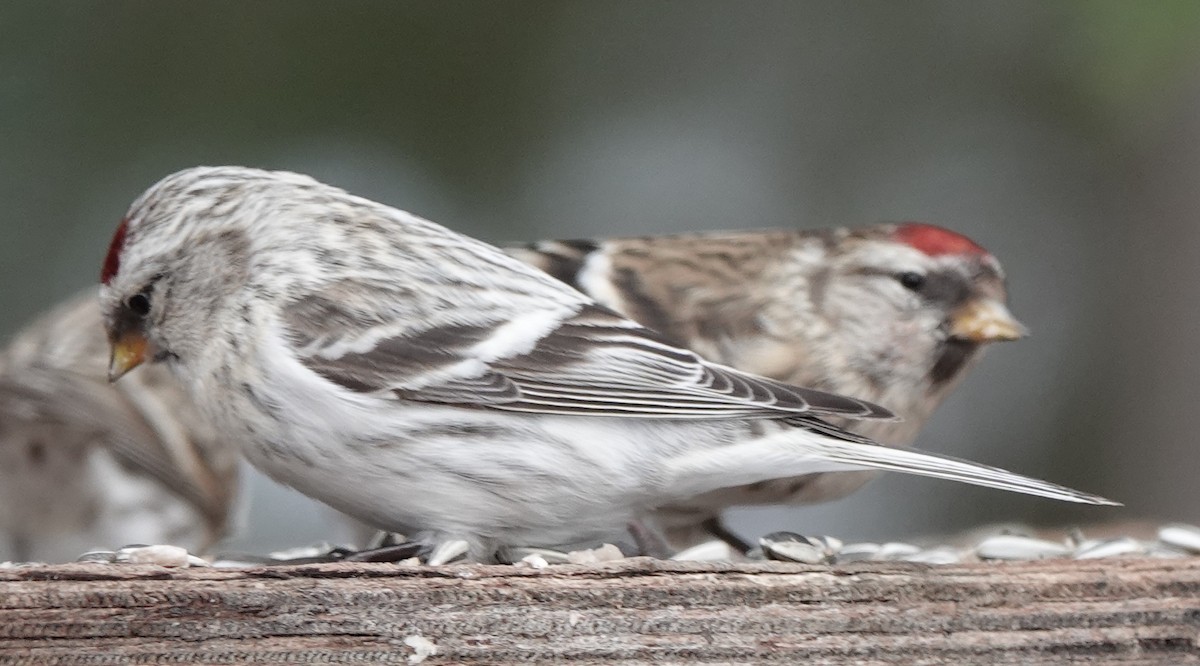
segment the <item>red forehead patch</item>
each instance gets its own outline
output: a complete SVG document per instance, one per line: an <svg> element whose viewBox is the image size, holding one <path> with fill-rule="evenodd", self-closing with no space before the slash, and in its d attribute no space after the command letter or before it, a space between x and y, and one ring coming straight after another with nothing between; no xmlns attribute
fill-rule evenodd
<svg viewBox="0 0 1200 666"><path fill-rule="evenodd" d="M123 218L114 235L109 247L102 269L100 278L102 283L107 286L118 271L120 264L120 255L124 245L127 229L127 219Z"/></svg>
<svg viewBox="0 0 1200 666"><path fill-rule="evenodd" d="M906 244L932 257L944 255L984 255L989 254L986 250L967 237L952 231L934 225L922 223L905 223L898 226L893 237L898 241Z"/></svg>

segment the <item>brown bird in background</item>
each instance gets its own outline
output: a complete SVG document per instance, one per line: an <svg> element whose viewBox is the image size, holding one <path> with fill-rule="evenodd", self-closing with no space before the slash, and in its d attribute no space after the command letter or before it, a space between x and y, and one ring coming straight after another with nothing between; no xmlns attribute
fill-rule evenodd
<svg viewBox="0 0 1200 666"><path fill-rule="evenodd" d="M843 428L890 446L911 445L930 415L977 361L988 342L1019 339L1026 329L1007 310L1004 274L998 261L978 244L955 232L928 224L904 223L861 228L806 231L749 231L589 240L539 242L506 251L708 359L785 382L868 400L893 410L903 421L828 420ZM844 497L878 474L869 470L812 474L713 492L660 510L655 518L673 546L684 547L717 535L744 549L748 546L719 523L719 511L735 505L806 504Z"/></svg>
<svg viewBox="0 0 1200 666"><path fill-rule="evenodd" d="M237 445L217 438L165 367L147 367L114 385L107 381L108 350L94 289L88 289L30 324L0 354L0 526L8 540L7 558L23 561L71 561L90 548L113 548L132 543L174 544L202 553L224 534L231 516L237 482Z"/></svg>

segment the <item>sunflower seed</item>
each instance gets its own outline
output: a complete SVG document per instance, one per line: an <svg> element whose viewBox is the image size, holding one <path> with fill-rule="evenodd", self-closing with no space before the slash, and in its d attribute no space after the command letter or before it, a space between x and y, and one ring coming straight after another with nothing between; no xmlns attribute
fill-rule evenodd
<svg viewBox="0 0 1200 666"><path fill-rule="evenodd" d="M271 560L275 560L284 561L298 559L316 559L329 557L332 552L343 549L344 548L323 541L308 545L295 547L271 552L268 556Z"/></svg>
<svg viewBox="0 0 1200 666"><path fill-rule="evenodd" d="M528 560L535 556L548 564L565 564L570 563L569 553L548 549L528 547L507 547L498 552L498 559L502 562L513 564Z"/></svg>
<svg viewBox="0 0 1200 666"><path fill-rule="evenodd" d="M606 543L597 548L574 551L567 553L567 561L574 564L592 564L611 561L616 561L624 559L624 555L618 547L612 544Z"/></svg>
<svg viewBox="0 0 1200 666"><path fill-rule="evenodd" d="M177 546L165 545L122 547L116 553L114 560L116 562L134 564L151 564L166 567L177 567L186 568L192 564L192 558L199 559L189 554L186 549ZM204 562L203 566L208 566L208 562Z"/></svg>
<svg viewBox="0 0 1200 666"><path fill-rule="evenodd" d="M1067 556L1069 550L1064 544L1034 538L1012 535L996 535L985 539L976 546L976 554L983 559L1008 560L1032 560Z"/></svg>
<svg viewBox="0 0 1200 666"><path fill-rule="evenodd" d="M764 555L771 560L813 564L825 563L829 561L831 553L827 550L825 543L817 539L789 532L776 532L761 537L759 541Z"/></svg>
<svg viewBox="0 0 1200 666"><path fill-rule="evenodd" d="M670 559L678 561L694 561L723 562L732 561L734 557L734 550L728 543L722 540L711 540L685 549L673 555Z"/></svg>
<svg viewBox="0 0 1200 666"><path fill-rule="evenodd" d="M1157 532L1159 540L1170 546L1182 549L1192 553L1200 553L1200 528L1191 525L1179 524L1166 525Z"/></svg>
<svg viewBox="0 0 1200 666"><path fill-rule="evenodd" d="M1162 559L1171 559L1189 557L1193 554L1188 552L1157 542L1146 545L1145 554L1148 557Z"/></svg>
<svg viewBox="0 0 1200 666"><path fill-rule="evenodd" d="M116 552L105 550L94 550L86 552L77 558L77 562L113 563L116 559Z"/></svg>
<svg viewBox="0 0 1200 666"><path fill-rule="evenodd" d="M921 551L921 548L915 545L899 542L889 542L881 545L875 559L886 560L902 560Z"/></svg>
<svg viewBox="0 0 1200 666"><path fill-rule="evenodd" d="M880 550L880 544L864 542L848 544L839 549L836 558L836 562L848 562L872 560L876 559Z"/></svg>
<svg viewBox="0 0 1200 666"><path fill-rule="evenodd" d="M844 545L842 540L831 536L823 535L812 538L817 542L820 543L827 554L832 555L838 553Z"/></svg>
<svg viewBox="0 0 1200 666"><path fill-rule="evenodd" d="M1128 537L1123 537L1114 539L1096 540L1086 540L1079 545L1073 554L1075 559L1092 559L1145 554L1146 550L1142 543L1135 539Z"/></svg>
<svg viewBox="0 0 1200 666"><path fill-rule="evenodd" d="M538 570L547 568L550 565L548 561L538 553L531 553L520 559L522 560L514 564L518 566L526 566Z"/></svg>
<svg viewBox="0 0 1200 666"><path fill-rule="evenodd" d="M948 546L941 546L924 550L905 556L894 558L903 561L930 564L953 564L961 562L963 558L962 553L958 550Z"/></svg>
<svg viewBox="0 0 1200 666"><path fill-rule="evenodd" d="M438 655L438 646L432 641L418 634L405 637L402 642L408 647L413 650L413 654L408 656L406 661L410 664L417 664L421 663L430 656Z"/></svg>

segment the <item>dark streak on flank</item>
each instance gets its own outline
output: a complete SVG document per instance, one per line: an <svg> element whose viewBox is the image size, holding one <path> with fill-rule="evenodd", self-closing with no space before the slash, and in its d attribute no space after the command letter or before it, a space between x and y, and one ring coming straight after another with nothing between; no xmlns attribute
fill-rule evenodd
<svg viewBox="0 0 1200 666"><path fill-rule="evenodd" d="M638 272L629 268L622 268L614 272L612 281L615 288L622 294L624 309L630 313L632 319L663 334L672 344L683 346L675 333L675 322L656 300L649 295Z"/></svg>

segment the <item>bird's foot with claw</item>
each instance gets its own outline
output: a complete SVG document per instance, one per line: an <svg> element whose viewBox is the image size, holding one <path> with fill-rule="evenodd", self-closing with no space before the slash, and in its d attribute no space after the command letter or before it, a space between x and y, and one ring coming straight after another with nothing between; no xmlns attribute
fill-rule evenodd
<svg viewBox="0 0 1200 666"><path fill-rule="evenodd" d="M296 547L272 552L265 556L245 553L224 553L214 561L214 566L232 568L265 566L318 564L344 561L347 556L361 552L349 546L331 544L327 542L320 542L306 546Z"/></svg>
<svg viewBox="0 0 1200 666"><path fill-rule="evenodd" d="M362 562L408 564L433 563L443 563L461 558L466 552L465 542L448 542L432 549L426 542L405 540L403 536L395 533L380 532L364 548L359 549L344 545L336 545L325 542L273 552L265 556L246 554L226 554L216 561L216 566L230 567L296 565L321 564L339 562Z"/></svg>

